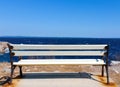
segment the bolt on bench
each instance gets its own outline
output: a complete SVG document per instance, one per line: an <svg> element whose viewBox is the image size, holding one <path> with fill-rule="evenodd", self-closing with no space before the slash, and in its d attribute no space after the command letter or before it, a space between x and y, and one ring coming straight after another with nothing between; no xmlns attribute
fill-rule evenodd
<svg viewBox="0 0 120 87"><path fill-rule="evenodd" d="M12 81L12 77L15 67L18 66L20 70L20 75L22 78L22 66L26 66L41 65L61 65L59 64L68 65L79 65L100 65L102 66L102 70L101 73L103 77L104 75L104 66L106 70L107 83L109 83L109 79L108 66L108 45L104 44L106 45L40 45L20 44L8 44L9 49L10 53L11 69L11 83ZM81 57L78 59L22 59L22 56L69 56L79 56ZM13 57L16 56L19 58L19 61L15 62L13 61ZM86 56L90 58L81 58L82 56Z"/></svg>

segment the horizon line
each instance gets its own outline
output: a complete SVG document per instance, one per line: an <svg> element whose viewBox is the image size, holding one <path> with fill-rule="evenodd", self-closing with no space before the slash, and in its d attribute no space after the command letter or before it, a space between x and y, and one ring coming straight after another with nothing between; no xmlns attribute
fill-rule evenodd
<svg viewBox="0 0 120 87"><path fill-rule="evenodd" d="M60 36L59 37L57 36L0 36L1 37L14 37L12 38L16 37L20 37L23 38L21 37L25 38L23 37L30 38L28 37L39 38L90 38L93 39L91 38L95 39L93 38L104 39L120 39L120 37L76 37L66 36L62 36L64 37Z"/></svg>

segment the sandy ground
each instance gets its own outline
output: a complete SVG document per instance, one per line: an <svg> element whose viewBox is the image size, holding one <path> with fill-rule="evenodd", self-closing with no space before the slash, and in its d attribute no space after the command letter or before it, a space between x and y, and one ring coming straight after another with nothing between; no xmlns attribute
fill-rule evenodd
<svg viewBox="0 0 120 87"><path fill-rule="evenodd" d="M43 65L45 66L40 65L42 66L24 66L23 68L23 72L42 72L40 73L44 72L42 73L48 72L52 72L57 73L62 72L66 73L67 72L74 72L72 73L77 72L85 72L90 73L96 75L101 75L101 66L91 66L75 65L48 65L50 66L46 65L47 66ZM120 63L118 62L119 63L114 62L109 68L109 74L111 79L112 77L112 79L118 86L119 87L120 87L120 70L119 66L120 68ZM0 63L0 77L7 75L10 75L10 63ZM14 73L14 77L15 77L19 75L19 70L20 69L16 68ZM102 79L100 76L97 76L97 78ZM18 79L16 79L15 82L20 80ZM115 87L113 86L106 86L109 87ZM13 85L12 87L14 87Z"/></svg>

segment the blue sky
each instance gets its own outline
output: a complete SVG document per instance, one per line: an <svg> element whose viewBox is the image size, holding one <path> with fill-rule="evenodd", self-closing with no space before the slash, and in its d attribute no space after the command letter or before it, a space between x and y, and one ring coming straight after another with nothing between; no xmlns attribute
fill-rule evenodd
<svg viewBox="0 0 120 87"><path fill-rule="evenodd" d="M0 0L0 36L31 36L50 37L84 37L103 38L120 38L120 0Z"/></svg>

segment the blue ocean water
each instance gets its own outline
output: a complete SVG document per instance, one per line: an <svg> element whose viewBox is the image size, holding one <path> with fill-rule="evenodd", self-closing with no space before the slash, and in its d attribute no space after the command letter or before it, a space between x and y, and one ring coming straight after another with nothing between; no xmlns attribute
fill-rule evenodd
<svg viewBox="0 0 120 87"><path fill-rule="evenodd" d="M15 44L109 44L110 48L109 49L109 57L111 60L115 60L120 61L120 39L116 38L67 38L63 37L65 38L47 37L0 37L0 42L4 41L7 42ZM0 62L7 61L9 61L9 54L3 54L5 55L0 55Z"/></svg>

